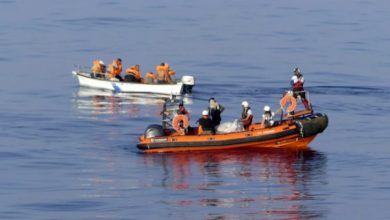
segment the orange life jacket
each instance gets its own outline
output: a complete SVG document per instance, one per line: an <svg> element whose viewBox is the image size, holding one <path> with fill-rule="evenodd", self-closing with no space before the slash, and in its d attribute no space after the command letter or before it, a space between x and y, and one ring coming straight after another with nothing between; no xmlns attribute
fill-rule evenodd
<svg viewBox="0 0 390 220"><path fill-rule="evenodd" d="M134 75L134 76L137 80L141 79L141 73L138 65L134 65L134 66L129 67L131 68L126 69L126 73Z"/></svg>
<svg viewBox="0 0 390 220"><path fill-rule="evenodd" d="M168 79L166 79L168 74L169 66L170 65L164 64L166 65L161 65L161 64L156 66L156 76L158 80L162 80L166 81Z"/></svg>
<svg viewBox="0 0 390 220"><path fill-rule="evenodd" d="M93 63L93 67L92 65L91 72L94 73L102 73L101 68L101 64L100 66L99 60L94 60Z"/></svg>
<svg viewBox="0 0 390 220"><path fill-rule="evenodd" d="M109 70L110 74L109 76L110 78L114 78L115 76L120 75L120 74L122 71L122 66L121 62L120 62L117 60L113 60L113 61L109 66Z"/></svg>
<svg viewBox="0 0 390 220"><path fill-rule="evenodd" d="M145 77L143 82L149 84L150 84L154 83L155 75L151 72L147 72L145 75Z"/></svg>
<svg viewBox="0 0 390 220"><path fill-rule="evenodd" d="M153 72L148 72L145 74L145 78L155 79L155 74L154 76Z"/></svg>

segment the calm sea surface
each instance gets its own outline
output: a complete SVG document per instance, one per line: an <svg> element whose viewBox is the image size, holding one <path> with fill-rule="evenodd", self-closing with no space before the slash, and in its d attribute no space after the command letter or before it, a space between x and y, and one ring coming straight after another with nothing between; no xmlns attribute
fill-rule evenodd
<svg viewBox="0 0 390 220"><path fill-rule="evenodd" d="M390 73L390 4L387 0L273 1L260 0L236 1L190 1L98 0L72 1L42 0L30 1L0 0L0 65L1 69L0 104L0 219L390 219ZM131 96L80 88L71 73L75 65L89 66L93 59L99 58L108 63L115 57L121 57L125 67L140 63L142 72L153 71L156 64L165 61L180 75L188 74L196 77L197 84L192 95L184 98L192 117L192 125L206 106L209 98L214 97L224 106L223 121L231 121L239 117L241 110L240 103L246 99L252 106L256 121L260 119L262 107L267 104L276 110L280 95L288 87L293 68L300 66L316 111L328 114L330 121L328 129L313 141L307 151L281 150L257 150L164 154L141 154L135 147L139 136L147 125L159 122L163 100L144 96Z"/></svg>

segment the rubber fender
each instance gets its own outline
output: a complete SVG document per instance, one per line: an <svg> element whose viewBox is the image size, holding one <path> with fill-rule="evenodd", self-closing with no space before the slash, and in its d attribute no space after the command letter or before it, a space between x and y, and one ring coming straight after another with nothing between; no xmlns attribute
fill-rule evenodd
<svg viewBox="0 0 390 220"><path fill-rule="evenodd" d="M297 120L295 122L296 125L299 130L301 137L307 137L315 135L322 132L327 128L328 124L328 118L326 114L317 113L313 115L312 116Z"/></svg>

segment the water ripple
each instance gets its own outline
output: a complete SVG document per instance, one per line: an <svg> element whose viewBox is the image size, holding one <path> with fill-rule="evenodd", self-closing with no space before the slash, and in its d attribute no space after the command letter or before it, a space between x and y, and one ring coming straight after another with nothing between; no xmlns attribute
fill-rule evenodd
<svg viewBox="0 0 390 220"><path fill-rule="evenodd" d="M35 203L20 205L21 208L26 208L34 210L47 211L68 211L73 212L73 211L94 210L100 210L98 209L106 204L102 202L92 201L79 200L75 200L73 201L60 202L46 203Z"/></svg>
<svg viewBox="0 0 390 220"><path fill-rule="evenodd" d="M110 17L83 17L85 18L65 19L61 19L57 20L57 21L66 25L72 25L70 26L76 25L82 27L94 27L102 25L113 25L118 26L116 25L124 26L128 26L132 24L140 24L144 25L149 22L148 21L148 20L137 18L132 17L132 18L111 17Z"/></svg>

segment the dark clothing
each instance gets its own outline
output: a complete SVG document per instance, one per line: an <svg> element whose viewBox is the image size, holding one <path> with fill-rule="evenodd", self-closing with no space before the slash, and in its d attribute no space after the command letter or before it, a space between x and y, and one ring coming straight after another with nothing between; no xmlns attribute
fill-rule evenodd
<svg viewBox="0 0 390 220"><path fill-rule="evenodd" d="M299 95L301 97L302 103L303 103L306 110L310 110L311 108L307 99L306 98L305 92L303 88L299 89L293 88L293 95L296 100Z"/></svg>
<svg viewBox="0 0 390 220"><path fill-rule="evenodd" d="M177 113L183 115L187 115L188 117L189 113L184 107L182 108L178 107L180 108L177 110Z"/></svg>
<svg viewBox="0 0 390 220"><path fill-rule="evenodd" d="M271 111L265 111L263 115L264 125L264 127L271 127L273 124L272 116L273 116Z"/></svg>
<svg viewBox="0 0 390 220"><path fill-rule="evenodd" d="M116 75L115 78L117 78L119 81L123 81L123 79L120 75Z"/></svg>
<svg viewBox="0 0 390 220"><path fill-rule="evenodd" d="M208 132L212 132L210 133L215 134L215 131L213 121L209 118L205 118L201 117L203 118L198 119L199 126L201 126L203 131Z"/></svg>
<svg viewBox="0 0 390 220"><path fill-rule="evenodd" d="M135 76L131 74L126 74L124 80L126 82L139 82L141 81L137 80Z"/></svg>
<svg viewBox="0 0 390 220"><path fill-rule="evenodd" d="M209 111L209 115L210 115L213 122L214 126L218 126L220 124L221 120L221 112L223 111L223 107L222 106L218 106L220 107L215 109L210 108Z"/></svg>
<svg viewBox="0 0 390 220"><path fill-rule="evenodd" d="M91 78L95 78L102 79L104 78L104 75L101 73L91 73Z"/></svg>
<svg viewBox="0 0 390 220"><path fill-rule="evenodd" d="M157 84L166 84L168 83L164 80L157 80Z"/></svg>

